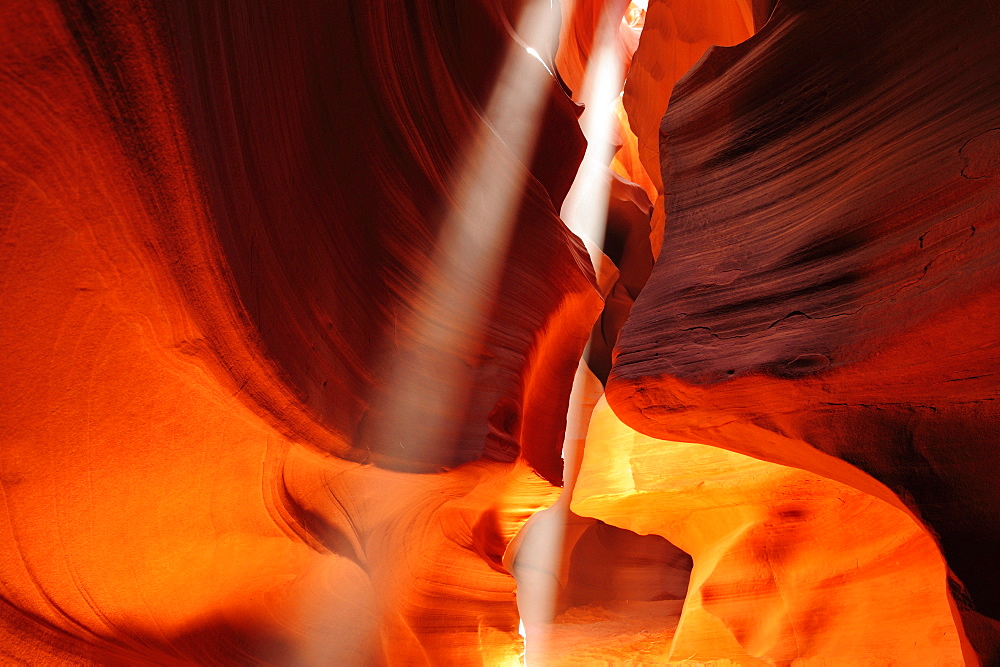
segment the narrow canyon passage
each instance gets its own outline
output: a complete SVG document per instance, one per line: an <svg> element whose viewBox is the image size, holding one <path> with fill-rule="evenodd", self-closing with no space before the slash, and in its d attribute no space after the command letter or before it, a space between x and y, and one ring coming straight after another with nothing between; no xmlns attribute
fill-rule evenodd
<svg viewBox="0 0 1000 667"><path fill-rule="evenodd" d="M989 0L844 0L426 0L267 1L13 0L0 6L0 500L0 658L12 664L534 665L1000 665L1000 487L993 472L1000 442L1000 40L1000 13Z"/></svg>

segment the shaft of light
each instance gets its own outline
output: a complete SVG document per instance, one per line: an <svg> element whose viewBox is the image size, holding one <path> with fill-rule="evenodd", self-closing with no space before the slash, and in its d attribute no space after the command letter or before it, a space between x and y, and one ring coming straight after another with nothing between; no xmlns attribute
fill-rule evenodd
<svg viewBox="0 0 1000 667"><path fill-rule="evenodd" d="M454 192L425 281L411 305L412 312L398 327L400 338L389 374L389 385L372 412L377 419L368 438L376 451L391 457L429 465L448 456L442 449L450 446L462 435L454 430L457 416L462 416L473 378L472 360L487 326L487 309L492 305L528 174L527 168L536 147L542 114L552 80L547 68L527 51L549 52L557 34L555 16L546 0L537 0L526 7L518 24L518 39L509 50L486 109L485 118L449 191Z"/></svg>
<svg viewBox="0 0 1000 667"><path fill-rule="evenodd" d="M579 467L579 444L585 436L590 417L585 405L586 368L582 361L574 380L567 420L567 430L563 449L565 486L557 502L533 518L517 555L518 606L525 623L525 664L539 663L545 659L559 592L565 576L566 564L563 560L571 493ZM600 23L581 91L586 108L579 121L589 144L580 168L562 208L562 218L573 232L584 239L596 272L600 272L610 190L610 164L614 151L612 140L616 119L612 105L622 90L624 74L616 40L621 17L605 14Z"/></svg>
<svg viewBox="0 0 1000 667"><path fill-rule="evenodd" d="M482 117L447 191L451 193L429 269L406 316L400 313L395 335L386 345L387 368L383 392L374 397L363 438L373 451L375 463L381 456L398 461L411 461L415 469L424 469L446 456L457 435L454 425L472 385L473 371L468 362L480 343L487 324L487 310L493 303L528 173L526 166L533 156L540 129L540 120L552 83L552 76L545 66L526 52L526 44L545 54L552 51L558 27L549 0L535 0L526 7L518 22L518 39L511 44ZM391 616L398 600L413 583L406 565L406 545L400 544L398 558L385 559L392 563L371 574L378 607ZM412 492L405 483L394 483L390 488L380 487L371 496L405 518ZM325 646L301 646L294 660L302 664L324 664ZM375 635L380 630L373 626L367 630Z"/></svg>
<svg viewBox="0 0 1000 667"><path fill-rule="evenodd" d="M600 254L599 249L603 243L610 186L609 166L614 154L613 138L616 119L612 106L622 90L624 74L617 44L617 24L621 19L605 15L600 24L583 82L582 93L585 109L580 119L581 127L588 142L587 149L576 178L563 204L561 216L573 232L593 242L590 248L595 270L599 269Z"/></svg>

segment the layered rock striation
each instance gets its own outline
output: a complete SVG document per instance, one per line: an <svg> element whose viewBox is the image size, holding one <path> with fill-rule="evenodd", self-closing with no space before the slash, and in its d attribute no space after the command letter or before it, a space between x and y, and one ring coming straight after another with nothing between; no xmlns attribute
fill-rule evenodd
<svg viewBox="0 0 1000 667"><path fill-rule="evenodd" d="M506 545L530 514L552 501L572 374L601 303L586 250L556 216L583 150L576 108L515 31L524 3L433 3L403 11L394 3L108 3L9 3L1 10L3 199L0 332L5 388L0 392L4 510L0 551L0 654L9 660L230 664L234 662L459 663L516 660L520 645L513 579L501 564ZM530 82L537 115L522 129L490 92L514 70ZM478 202L486 171L495 200Z"/></svg>
<svg viewBox="0 0 1000 667"><path fill-rule="evenodd" d="M950 569L952 590L973 645L986 664L995 659L999 594L994 569L1000 531L1000 497L990 471L1000 434L997 407L1000 354L995 333L999 257L996 224L1000 203L994 166L1000 99L996 9L984 2L947 6L933 3L819 4L779 2L765 27L738 46L713 48L674 88L661 126L660 152L668 222L659 259L620 336L607 400L628 425L652 437L710 444L823 475L908 510L936 537Z"/></svg>

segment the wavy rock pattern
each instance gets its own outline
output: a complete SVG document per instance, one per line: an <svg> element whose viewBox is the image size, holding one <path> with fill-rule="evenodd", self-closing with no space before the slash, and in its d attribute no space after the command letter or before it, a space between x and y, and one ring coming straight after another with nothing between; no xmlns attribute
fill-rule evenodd
<svg viewBox="0 0 1000 667"><path fill-rule="evenodd" d="M637 45L636 34L620 19L625 13L631 0L580 0L571 3L572 11L562 21L559 39L559 46L555 60L556 70L577 101L582 101L579 95L582 89L587 67L602 20L614 23L613 31L623 65L623 71L628 71L630 61Z"/></svg>
<svg viewBox="0 0 1000 667"><path fill-rule="evenodd" d="M630 164L636 157L643 168L631 167L632 180L644 187L654 203L651 225L651 241L654 258L659 254L667 221L664 195L666 191L661 173L660 125L674 86L712 45L730 46L742 42L752 34L756 16L766 11L761 2L748 2L744 0L653 0L646 14L644 28L631 65L623 92L622 100L630 130L623 133L623 148L631 148L629 133L635 137L635 157L625 152L623 163Z"/></svg>
<svg viewBox="0 0 1000 667"><path fill-rule="evenodd" d="M638 50L627 1L578 1L571 12L543 0L161 3L114 0L14 0L0 7L0 349L0 656L5 662L129 664L521 664L520 620L551 635L537 655L578 665L606 659L754 664L990 664L1000 658L1000 593L995 575L1000 496L991 474L998 438L998 189L1000 144L998 15L990 3L651 0ZM601 274L558 215L585 151L576 101L602 15L616 21L619 56L631 67L621 103ZM527 613L533 566L539 579L556 580L549 613ZM537 564L529 547L555 525L561 539ZM586 378L566 422L576 369ZM565 10L559 49L547 43Z"/></svg>
<svg viewBox="0 0 1000 667"><path fill-rule="evenodd" d="M732 46L746 40L753 33L753 7L745 0L653 0L649 5L642 35L634 56L634 65L629 69L623 97L631 128L638 138L639 155L647 173L660 193L664 193L659 146L660 125L674 85L702 56L708 48L714 45Z"/></svg>
<svg viewBox="0 0 1000 667"><path fill-rule="evenodd" d="M600 303L586 251L555 214L584 149L574 106L536 60L512 46L518 66L536 68L546 80L538 157L517 161L500 120L484 118L486 99L508 46L517 6L443 2L401 14L394 3L175 4L108 3L8 3L2 10L3 261L0 336L5 378L0 421L4 510L0 548L0 654L7 659L226 663L249 661L494 663L518 657L514 581L501 564L506 545L529 515L553 500L570 381ZM430 361L460 351L429 349L412 334L424 325L418 291L440 249L437 234L461 179L467 138L482 136L489 163L514 180L513 226L497 261L499 290L480 285L487 308L468 332L458 392L474 399L435 415L443 378L427 371ZM425 391L406 395L413 423L396 425L396 442L372 441L365 427L382 394L391 397L399 350L422 359L410 381ZM441 446L409 457L405 444L430 437Z"/></svg>
<svg viewBox="0 0 1000 667"><path fill-rule="evenodd" d="M637 533L661 535L693 556L694 566L682 614L673 633L672 643L658 643L658 662L730 660L739 665L806 664L963 664L960 636L952 616L946 588L946 567L931 536L904 511L855 489L820 476L705 445L659 440L630 429L602 401L595 410L572 506L579 515L594 516ZM904 634L889 629L906 626Z"/></svg>
<svg viewBox="0 0 1000 667"><path fill-rule="evenodd" d="M713 49L674 89L663 123L661 148L668 223L659 260L622 333L608 388L608 401L630 426L657 438L707 443L818 473L913 511L937 537L954 578L953 586L969 636L987 665L996 656L1000 597L992 554L1000 553L1000 495L990 470L997 453L1000 354L995 333L1000 265L994 131L1000 124L1000 55L996 9L983 1L947 7L933 3L821 4L779 3L765 28L738 46Z"/></svg>

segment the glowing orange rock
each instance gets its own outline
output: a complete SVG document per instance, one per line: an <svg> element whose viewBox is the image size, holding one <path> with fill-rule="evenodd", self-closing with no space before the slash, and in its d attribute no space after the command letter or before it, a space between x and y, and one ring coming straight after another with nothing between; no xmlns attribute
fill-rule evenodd
<svg viewBox="0 0 1000 667"><path fill-rule="evenodd" d="M644 186L654 203L651 225L651 242L654 257L659 256L666 220L664 180L661 174L664 156L660 149L660 126L673 87L712 45L730 46L740 43L751 35L755 26L754 17L767 11L760 3L746 0L651 0L641 38L630 65L622 100L632 135L636 137L637 156L643 167L642 173L634 167L629 171L637 176L631 180ZM624 150L629 146L625 132ZM622 163L627 165L632 158L626 157Z"/></svg>
<svg viewBox="0 0 1000 667"><path fill-rule="evenodd" d="M641 26L629 21L627 14L631 0L580 0L568 4L573 10L563 17L559 38L559 46L555 60L556 70L578 101L593 48L602 20L610 22L614 41L617 45L617 51L622 60L623 71L627 71L633 54L636 49Z"/></svg>
<svg viewBox="0 0 1000 667"><path fill-rule="evenodd" d="M622 104L621 97L615 102L615 111L618 121L616 129L618 130L616 143L619 147L615 153L611 166L611 170L626 180L637 184L644 190L651 201L656 201L658 194L655 184L654 186L639 158L638 147L638 139L629 126L628 117ZM650 245L658 251L659 243Z"/></svg>
<svg viewBox="0 0 1000 667"><path fill-rule="evenodd" d="M729 659L740 665L762 665L800 661L804 664L863 664L890 659L901 664L963 665L960 635L955 626L946 585L947 570L933 539L904 511L845 485L812 474L705 445L658 440L627 427L602 400L594 412L572 504L573 511L643 534L660 534L692 555L694 562L689 589L672 643L661 647L660 661Z"/></svg>
<svg viewBox="0 0 1000 667"><path fill-rule="evenodd" d="M623 100L632 130L638 138L639 155L648 175L660 193L664 192L661 174L660 125L673 87L700 58L708 48L714 45L729 46L740 43L753 33L753 16L751 4L745 0L651 0L640 40L628 73Z"/></svg>
<svg viewBox="0 0 1000 667"><path fill-rule="evenodd" d="M550 502L562 468L559 454L572 374L600 304L586 251L554 213L583 149L573 105L541 65L525 53L520 63L541 75L542 150L513 153L510 126L481 116L490 83L511 40L493 4L466 4L458 33L496 51L468 72L450 44L430 39L445 32L435 7L423 7L416 25L392 3L301 3L288 7L39 2L0 9L0 43L4 72L0 111L3 193L0 324L4 386L0 393L0 475L4 503L0 519L0 657L33 663L84 659L100 663L415 662L450 664L517 659L519 644L513 580L501 563L506 546L528 515ZM439 434L442 448L408 459L405 438L373 454L358 435L375 389L397 379L385 373L398 346L408 349L424 306L416 297L442 242L436 235L457 192L469 136L487 136L485 162L510 181L512 227L493 257L500 286L478 285L486 303L465 356L468 401L406 426ZM410 398L431 403L439 382ZM404 472L387 467L431 469L440 474ZM540 285L539 266L552 274Z"/></svg>
<svg viewBox="0 0 1000 667"><path fill-rule="evenodd" d="M557 59L519 19L526 7L543 24L557 11L545 1L399 2L175 3L43 1L0 8L1 285L0 485L0 657L19 661L517 664L521 653L510 546L522 525L556 497L571 378L601 305L587 252L556 216L584 150L575 106L542 64ZM603 286L612 288L601 322L601 374L622 328L608 398L632 427L661 438L690 439L809 470L794 471L699 445L676 451L712 463L701 488L679 475L693 462L603 416L587 453L604 467L585 470L577 508L625 528L581 520L564 547L559 607L587 619L578 605L652 595L638 617L674 618L688 563L674 546L624 531L664 534L695 555L695 580L675 635L671 626L641 647L651 659L693 655L738 660L870 656L874 646L904 661L956 660L967 633L988 664L996 634L997 487L988 473L996 451L996 136L996 33L988 5L780 6L767 29L737 48L714 51L677 89L667 116L668 151L650 163L669 89L708 44L741 42L771 3L652 3L647 44L670 62L664 70L640 46L625 102L636 136L623 127L615 169L640 185L615 181ZM631 649L637 619L615 620L590 658ZM582 74L591 22L573 25L566 69ZM934 528L954 573L955 617L940 556L907 507ZM664 254L630 324L621 328L664 238ZM702 522L663 523L680 501L700 507ZM858 210L877 222L858 230L846 224ZM581 18L601 16L602 2L580 3ZM827 528L835 518L852 527L851 540ZM624 60L631 55L633 31L620 34ZM659 195L652 223L647 195Z"/></svg>
<svg viewBox="0 0 1000 667"><path fill-rule="evenodd" d="M1000 489L990 471L999 449L1000 349L993 324L1000 320L1000 191L991 164L991 134L1000 122L1000 55L997 14L986 2L964 3L958 11L931 3L886 3L877 9L842 3L819 6L780 2L765 27L741 45L713 50L675 86L663 122L662 161L668 221L658 262L623 331L608 387L608 401L630 426L656 438L705 443L815 472L910 511L929 527L946 559L961 625L984 665L1000 659L1000 590L992 556L1000 551Z"/></svg>

